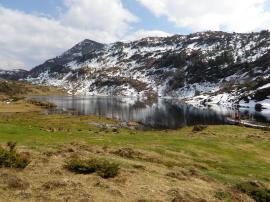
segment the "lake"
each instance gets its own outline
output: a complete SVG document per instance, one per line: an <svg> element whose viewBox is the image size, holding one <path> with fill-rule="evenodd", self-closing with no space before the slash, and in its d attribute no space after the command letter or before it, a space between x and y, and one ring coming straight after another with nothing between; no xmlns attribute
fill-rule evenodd
<svg viewBox="0 0 270 202"><path fill-rule="evenodd" d="M79 115L93 115L106 117L120 120L125 122L134 121L139 122L148 127L163 129L173 129L200 124L225 124L227 117L231 117L236 113L240 113L241 118L259 122L270 123L270 113L266 110L259 112L245 108L234 110L236 109L225 108L218 106L199 108L180 103L180 101L175 99L159 99L151 103L141 99L132 97L119 97L97 96L33 96L30 98L42 101L48 101L56 104L57 108L52 110L48 110L48 113L69 113Z"/></svg>

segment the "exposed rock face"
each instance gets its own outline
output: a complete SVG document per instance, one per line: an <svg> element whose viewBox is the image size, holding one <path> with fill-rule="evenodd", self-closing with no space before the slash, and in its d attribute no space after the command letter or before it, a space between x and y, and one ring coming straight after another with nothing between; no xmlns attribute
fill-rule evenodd
<svg viewBox="0 0 270 202"><path fill-rule="evenodd" d="M63 87L75 94L90 95L110 95L171 96L184 99L189 99L193 102L200 103L217 103L221 104L236 103L243 98L247 101L256 97L258 91L268 92L270 77L270 34L267 30L262 32L245 34L218 32L205 32L186 35L177 35L169 37L158 37L146 38L131 42L119 42L107 45L88 40L81 42L60 56L47 61L43 64L32 69L29 74L27 80L32 82ZM267 99L268 93L259 93L261 101Z"/></svg>

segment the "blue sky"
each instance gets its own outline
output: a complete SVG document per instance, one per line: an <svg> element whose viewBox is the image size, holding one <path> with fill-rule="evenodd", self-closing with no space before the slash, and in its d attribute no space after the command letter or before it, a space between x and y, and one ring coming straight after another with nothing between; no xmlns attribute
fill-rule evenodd
<svg viewBox="0 0 270 202"><path fill-rule="evenodd" d="M122 0L123 6L129 10L135 15L140 17L139 22L133 24L133 30L142 29L148 29L161 30L173 34L187 34L193 31L187 27L177 27L164 16L156 17L146 8L137 1L135 0ZM53 18L59 18L59 12L64 12L67 8L62 0L4 0L0 0L0 4L5 7L9 8L23 11L27 13L38 14L43 14ZM270 1L265 1L265 9L270 11ZM155 0L152 0L153 4L155 3Z"/></svg>
<svg viewBox="0 0 270 202"><path fill-rule="evenodd" d="M20 68L29 69L52 57L55 57L82 40L86 38L98 41L104 43L133 40L149 36L166 36L174 34L188 34L194 32L212 30L216 31L218 30L230 32L244 32L259 31L263 29L269 29L270 25L270 0L156 0L0 0L0 41L0 69L9 69Z"/></svg>
<svg viewBox="0 0 270 202"><path fill-rule="evenodd" d="M65 7L62 0L0 0L0 4L5 7L12 9L22 10L23 11L29 13L45 13L50 15L54 17L57 17L58 13L58 8L63 8Z"/></svg>

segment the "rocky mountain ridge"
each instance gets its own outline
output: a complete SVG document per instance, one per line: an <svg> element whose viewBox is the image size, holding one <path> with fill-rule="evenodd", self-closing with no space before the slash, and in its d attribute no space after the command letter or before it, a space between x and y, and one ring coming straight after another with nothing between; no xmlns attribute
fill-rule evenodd
<svg viewBox="0 0 270 202"><path fill-rule="evenodd" d="M270 32L266 31L242 34L236 33L214 32L198 32L190 35L176 35L168 37L152 37L130 42L118 42L110 44L103 44L89 40L84 40L60 56L49 60L31 70L28 75L27 80L33 83L52 85L66 88L71 94L88 95L111 95L153 97L174 97L185 100L194 104L215 104L230 105L235 104L248 105L263 104L268 102L270 77Z"/></svg>
<svg viewBox="0 0 270 202"><path fill-rule="evenodd" d="M28 71L21 69L10 70L6 70L0 69L0 81L1 79L4 80L16 80L27 77L28 73Z"/></svg>

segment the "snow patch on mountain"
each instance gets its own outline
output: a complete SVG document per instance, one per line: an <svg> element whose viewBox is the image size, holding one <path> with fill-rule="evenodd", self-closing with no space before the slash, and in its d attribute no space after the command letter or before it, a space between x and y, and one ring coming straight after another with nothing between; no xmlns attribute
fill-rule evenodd
<svg viewBox="0 0 270 202"><path fill-rule="evenodd" d="M248 33L244 34L219 32L201 32L188 35L178 35L167 37L150 37L135 41L127 42L118 42L110 44L103 44L88 40L84 40L60 56L47 61L31 70L26 80L35 83L58 86L67 89L70 93L78 95L111 95L157 97L175 97L193 104L210 105L216 104L225 106L242 104L255 99L257 104L268 103L268 91L270 80L270 33L266 31L256 33Z"/></svg>

